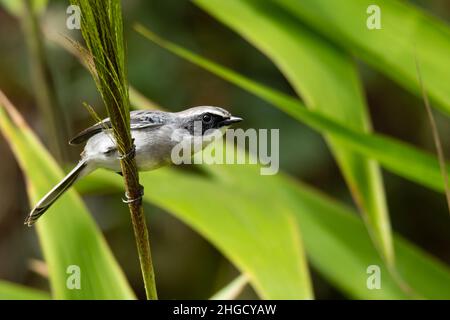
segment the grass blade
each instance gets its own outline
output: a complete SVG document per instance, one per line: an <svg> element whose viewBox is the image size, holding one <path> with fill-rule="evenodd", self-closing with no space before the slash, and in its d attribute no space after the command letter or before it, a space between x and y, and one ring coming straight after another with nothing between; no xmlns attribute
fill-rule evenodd
<svg viewBox="0 0 450 320"><path fill-rule="evenodd" d="M210 300L235 300L243 290L248 283L248 278L244 275L242 274L236 278L231 282L211 297Z"/></svg>
<svg viewBox="0 0 450 320"><path fill-rule="evenodd" d="M420 86L425 107L430 124L434 142L441 171L442 176L444 181L445 192L447 201L447 206L450 214L450 191L449 180L446 174L446 165L445 156L440 138L438 129L428 97L423 81L420 67L419 62L416 55L416 67L419 84Z"/></svg>
<svg viewBox="0 0 450 320"><path fill-rule="evenodd" d="M142 182L149 191L144 196L144 201L149 201L165 209L190 226L214 245L245 275L260 297L264 299L313 299L313 293L299 228L296 222L293 211L277 198L270 199L264 194L230 185L225 185L213 180L191 174L184 174L169 168L162 168L154 171L142 174ZM94 192L100 188L120 188L120 178L100 170L77 184L77 188L83 192Z"/></svg>
<svg viewBox="0 0 450 320"><path fill-rule="evenodd" d="M404 1L380 0L375 2L371 0L360 0L356 1L342 0L307 0L303 1L291 0L279 0L278 2L304 22L333 41L339 46L345 48L410 91L420 96L421 92L417 79L414 57L415 52L421 59L421 67L424 80L428 87L428 92L433 104L446 114L450 116L450 91L447 86L450 81L450 64L448 58L450 54L450 28L444 23L419 9L413 5ZM381 11L381 30L370 30L367 26L367 8L375 3Z"/></svg>
<svg viewBox="0 0 450 320"><path fill-rule="evenodd" d="M17 17L20 17L24 9L24 1L10 0L0 0L0 5L4 8L11 14ZM33 11L37 14L41 14L46 8L48 4L48 0L31 0Z"/></svg>
<svg viewBox="0 0 450 320"><path fill-rule="evenodd" d="M263 298L295 298L293 278L287 273L293 267L279 257L292 249L291 245L283 247L286 237L285 230L281 229L279 220L284 213L294 214L289 224L299 224L307 255L312 266L348 297L360 299L405 299L410 298L402 290L375 249L362 221L354 211L321 193L282 174L271 176L260 176L258 166L245 165L233 166L214 165L204 167L210 175L195 175L171 168L164 168L142 175L143 180L151 191L144 199L172 213L207 239L243 272L248 275L250 283ZM450 299L450 272L449 268L399 236L395 236L394 241L397 258L397 266L404 278L421 297L432 299ZM99 171L77 184L78 191L91 193L113 186L119 191L120 179L103 171ZM382 286L381 290L369 290L366 285L369 265L377 265L381 268ZM270 235L259 232L264 222L273 225ZM200 196L194 190L198 188L208 191ZM233 205L223 205L229 197L233 199ZM268 268L267 273L258 273L259 268ZM282 208L278 207L273 211L273 203L282 204ZM218 208L217 214L211 215L211 210Z"/></svg>
<svg viewBox="0 0 450 320"><path fill-rule="evenodd" d="M86 209L80 198L74 190L69 190L49 211L36 225L42 251L49 270L49 278L53 298L58 299L133 299L134 295L123 274L101 233ZM38 140L12 105L0 90L0 130L10 145L25 176L30 203L35 203L63 177L63 172ZM78 266L81 273L81 290L71 290L67 287L68 269L72 265Z"/></svg>
<svg viewBox="0 0 450 320"><path fill-rule="evenodd" d="M50 63L44 48L42 39L43 37L36 8L34 7L38 2L30 0L25 0L20 2L22 5L21 23L27 46L29 65L35 98L40 112L45 124L46 140L54 157L61 163L67 159L66 147L67 133L65 122L64 113L58 101L57 92L50 68Z"/></svg>
<svg viewBox="0 0 450 320"><path fill-rule="evenodd" d="M0 281L0 300L50 300L50 295L46 292L39 290L12 283L5 281Z"/></svg>
<svg viewBox="0 0 450 320"><path fill-rule="evenodd" d="M92 65L91 57L86 54L87 50L79 44L74 45L73 41L67 36L48 28L44 29L44 34L45 38L49 40L75 57L85 68L89 69L89 65ZM130 101L132 102L131 108L148 109L152 110L157 109L162 110L162 107L157 104L146 97L134 87L130 85L129 88Z"/></svg>
<svg viewBox="0 0 450 320"><path fill-rule="evenodd" d="M268 56L278 67L308 107L327 116L343 125L362 132L371 132L371 126L355 65L349 56L321 38L313 34L296 21L294 17L288 14L274 3L255 0L195 0L196 4L237 32ZM355 201L364 216L369 230L380 253L390 265L394 266L394 256L390 224L382 180L377 164L347 148L331 135L326 135L327 140L345 178Z"/></svg>
<svg viewBox="0 0 450 320"><path fill-rule="evenodd" d="M410 145L384 135L374 133L370 134L350 129L329 118L317 112L308 110L304 106L299 100L256 82L220 65L166 40L162 39L141 25L136 25L136 30L148 39L184 59L228 81L270 103L284 112L324 134L332 134L349 148L369 158L375 159L385 168L401 176L440 192L445 190L437 158L428 153ZM450 167L447 162L446 167L447 176L450 176Z"/></svg>

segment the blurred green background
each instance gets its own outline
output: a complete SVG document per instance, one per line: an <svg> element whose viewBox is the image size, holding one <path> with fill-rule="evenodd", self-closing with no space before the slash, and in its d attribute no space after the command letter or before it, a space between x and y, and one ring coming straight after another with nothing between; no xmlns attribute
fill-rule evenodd
<svg viewBox="0 0 450 320"><path fill-rule="evenodd" d="M142 93L166 109L174 111L197 105L213 105L222 106L245 119L242 128L280 128L280 151L281 169L300 180L312 185L332 196L354 206L347 188L334 159L320 135L265 102L146 41L131 28L132 23L140 22L167 38L265 84L293 95L294 91L277 68L263 55L239 36L187 0L153 0L147 1L129 0L123 3L130 83ZM146 204L159 294L160 298L207 298L234 278L238 273L220 253L199 235L181 222L160 209ZM21 172L4 138L0 135L0 278L38 288L49 289L42 266L38 240L34 231L23 226L23 221L29 209L25 187ZM429 253L450 265L450 244L448 211L443 195L382 170L393 229ZM422 100L358 60L359 70L362 78L375 131L393 136L435 153L430 127ZM43 136L44 128L34 99L24 38L19 21L0 7L0 86L35 130ZM57 96L63 108L67 133L71 136L94 122L81 103L89 102L102 117L105 112L90 75L75 58L52 42L47 42L46 47L57 90ZM110 195L85 197L86 202L93 213L117 259L138 297L144 296L138 262L128 209L119 201L120 193ZM63 1L51 1L41 20L47 30L54 33L65 24L67 4ZM412 1L443 21L450 21L450 2L444 0ZM318 299L339 299L344 297L312 270L315 294ZM450 125L448 119L436 112L437 121L445 151L450 149ZM81 148L67 147L70 159L74 164L78 159ZM241 298L257 298L252 289L247 288ZM78 32L70 32L75 38Z"/></svg>

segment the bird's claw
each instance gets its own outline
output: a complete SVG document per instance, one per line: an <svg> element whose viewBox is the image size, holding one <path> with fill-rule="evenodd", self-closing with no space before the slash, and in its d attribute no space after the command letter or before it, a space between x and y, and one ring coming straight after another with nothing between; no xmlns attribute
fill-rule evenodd
<svg viewBox="0 0 450 320"><path fill-rule="evenodd" d="M134 137L132 140L132 146L130 150L125 154L119 156L118 159L121 160L125 160L129 159L130 160L134 158L135 158L136 152L136 148L134 142Z"/></svg>
<svg viewBox="0 0 450 320"><path fill-rule="evenodd" d="M134 198L130 197L131 196L127 193L129 192L125 192L125 199L122 199L122 202L126 204L129 204L137 202L142 202L142 198L144 194L144 187L141 185L139 185L139 196Z"/></svg>

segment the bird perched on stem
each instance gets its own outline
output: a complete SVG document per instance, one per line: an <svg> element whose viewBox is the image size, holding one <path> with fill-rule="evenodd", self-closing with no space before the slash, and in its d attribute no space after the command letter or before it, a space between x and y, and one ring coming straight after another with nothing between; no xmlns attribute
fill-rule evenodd
<svg viewBox="0 0 450 320"><path fill-rule="evenodd" d="M199 137L201 141L200 150L207 146L212 140L206 138L219 130L223 134L230 125L241 121L242 119L231 115L228 111L218 107L203 106L191 108L180 112L146 111L130 111L130 129L135 148L132 155L125 155L135 157L137 166L139 171L149 171L171 163L172 150L175 146L187 141L194 143ZM111 121L107 118L81 132L70 141L71 146L86 143L79 162L62 180L41 199L31 211L24 223L29 226L33 225L68 188L80 178L89 174L98 168L102 168L121 173L120 161L121 157L118 151L112 132ZM199 151L199 148L193 147L193 152Z"/></svg>

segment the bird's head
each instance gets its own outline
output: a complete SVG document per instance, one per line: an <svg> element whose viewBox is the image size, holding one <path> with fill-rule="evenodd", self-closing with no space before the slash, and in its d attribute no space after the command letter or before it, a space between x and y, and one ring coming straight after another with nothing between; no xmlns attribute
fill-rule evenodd
<svg viewBox="0 0 450 320"><path fill-rule="evenodd" d="M201 106L197 107L194 107L177 113L177 117L181 128L188 130L192 135L204 135L209 130L217 129L222 131L235 123L242 121L241 118L232 116L228 111L220 107L206 106Z"/></svg>
<svg viewBox="0 0 450 320"><path fill-rule="evenodd" d="M200 107L195 107L176 113L176 117L177 127L184 133L180 140L185 140L184 142L190 141L197 145L201 144L201 148L203 148L213 141L213 138L223 135L228 127L243 120L241 118L233 116L226 110L220 107L206 106L198 106Z"/></svg>

